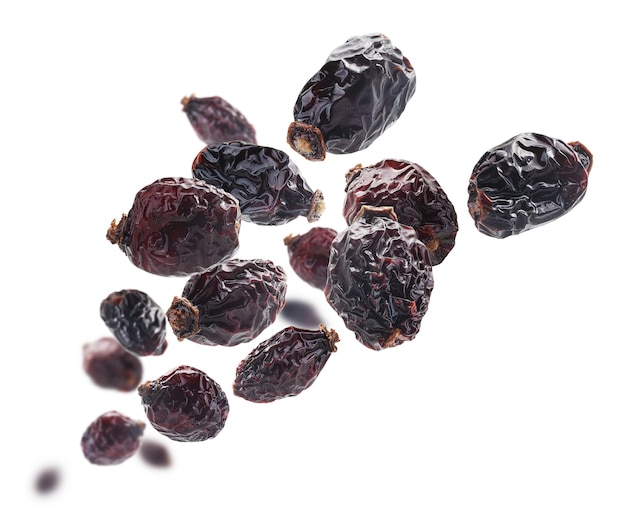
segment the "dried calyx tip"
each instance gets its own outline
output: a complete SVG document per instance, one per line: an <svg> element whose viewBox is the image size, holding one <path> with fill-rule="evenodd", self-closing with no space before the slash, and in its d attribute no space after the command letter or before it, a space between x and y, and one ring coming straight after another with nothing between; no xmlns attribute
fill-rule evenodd
<svg viewBox="0 0 626 525"><path fill-rule="evenodd" d="M192 304L189 300L183 297L174 297L171 305L167 311L166 316L171 327L178 340L181 341L200 332L199 319L199 311L197 307Z"/></svg>
<svg viewBox="0 0 626 525"><path fill-rule="evenodd" d="M326 151L325 141L319 128L302 122L292 122L288 128L287 137L288 144L297 152L308 160L317 161L321 161L325 159Z"/></svg>
<svg viewBox="0 0 626 525"><path fill-rule="evenodd" d="M380 206L362 205L358 212L356 214L352 222L355 222L364 218L369 217L374 217L378 216L390 218L398 223L398 218L396 212L392 206Z"/></svg>
<svg viewBox="0 0 626 525"><path fill-rule="evenodd" d="M289 234L288 236L284 237L283 242L284 242L285 246L289 247L290 246L302 236L298 234Z"/></svg>
<svg viewBox="0 0 626 525"><path fill-rule="evenodd" d="M319 328L324 334L328 340L331 347L331 352L336 352L336 343L340 341L339 336L335 330L327 328L323 324L319 324Z"/></svg>
<svg viewBox="0 0 626 525"><path fill-rule="evenodd" d="M320 190L316 190L313 195L312 200L311 206L307 215L308 222L314 222L319 220L325 209L325 204L323 195Z"/></svg>
<svg viewBox="0 0 626 525"><path fill-rule="evenodd" d="M121 218L119 224L114 218L112 221L107 231L106 235L106 239L110 241L113 244L119 244L120 242L122 229L124 224L126 220L126 216L125 214Z"/></svg>
<svg viewBox="0 0 626 525"><path fill-rule="evenodd" d="M182 110L182 111L186 111L187 109L187 107L190 101L195 98L195 94L192 93L190 96L186 96L181 99L181 103L183 107Z"/></svg>
<svg viewBox="0 0 626 525"><path fill-rule="evenodd" d="M363 165L359 163L348 171L345 176L346 188L346 190L351 183L355 178L359 176L363 169Z"/></svg>

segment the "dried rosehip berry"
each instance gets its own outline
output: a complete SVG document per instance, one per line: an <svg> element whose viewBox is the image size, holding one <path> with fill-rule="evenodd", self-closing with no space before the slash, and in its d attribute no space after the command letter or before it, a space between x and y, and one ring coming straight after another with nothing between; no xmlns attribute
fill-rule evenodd
<svg viewBox="0 0 626 525"><path fill-rule="evenodd" d="M346 193L343 212L346 221L350 224L363 205L376 206L392 206L400 223L413 227L417 232L418 237L429 250L431 266L441 263L453 248L458 230L458 221L454 206L436 179L420 165L403 160L386 159L364 168L360 164L349 170L346 176Z"/></svg>
<svg viewBox="0 0 626 525"><path fill-rule="evenodd" d="M310 223L319 219L324 210L324 203L321 191L312 191L302 176L298 166L282 151L274 148L236 141L225 143L211 144L202 149L192 163L192 172L194 177L227 191L239 201L242 219L261 225L280 225L291 221L305 215Z"/></svg>
<svg viewBox="0 0 626 525"><path fill-rule="evenodd" d="M434 281L427 248L418 238L414 228L399 223L391 207L374 207L364 206L349 227L338 234L331 248L328 276L325 292L328 302L343 320L347 328L354 332L358 341L367 347L376 350L392 347L415 338L420 328L421 322L427 310Z"/></svg>
<svg viewBox="0 0 626 525"><path fill-rule="evenodd" d="M256 144L256 133L254 128L248 121L242 112L232 106L229 102L218 96L197 98L194 94L188 97L183 97L181 103L190 123L199 138L207 144L236 140L240 140Z"/></svg>
<svg viewBox="0 0 626 525"><path fill-rule="evenodd" d="M329 259L330 247L337 234L336 230L326 227L314 227L304 234L294 235L290 235L284 238L284 242L287 247L290 264L296 274L304 281L312 286L323 290L326 284L328 260Z"/></svg>
<svg viewBox="0 0 626 525"><path fill-rule="evenodd" d="M107 239L120 247L134 265L150 273L166 276L185 276L203 271L235 254L239 247L240 209L236 199L222 190L197 179L180 177L160 179L142 188L136 195L130 211L122 216L119 225L114 219L107 233Z"/></svg>
<svg viewBox="0 0 626 525"><path fill-rule="evenodd" d="M141 381L143 370L142 363L138 357L125 350L117 340L111 337L103 337L83 346L83 369L95 384L103 388L118 390L124 392L129 392L135 390Z"/></svg>
<svg viewBox="0 0 626 525"><path fill-rule="evenodd" d="M58 488L61 476L58 467L48 467L38 472L38 473L35 479L35 491L41 494L47 494L52 492Z"/></svg>
<svg viewBox="0 0 626 525"><path fill-rule="evenodd" d="M351 38L332 52L320 70L305 84L297 98L294 109L294 121L288 128L287 141L292 148L309 160L323 160L327 152L338 154L350 153L365 149L399 118L416 89L416 74L408 59L383 34L369 34Z"/></svg>
<svg viewBox="0 0 626 525"><path fill-rule="evenodd" d="M277 315L284 305L287 287L284 269L268 260L256 259L247 260L232 259L213 267L206 272L192 276L188 280L180 297L175 297L166 314L172 330L179 340L186 339L204 345L214 345L233 346L250 341L256 337L275 321Z"/></svg>
<svg viewBox="0 0 626 525"><path fill-rule="evenodd" d="M279 399L298 395L314 383L330 356L336 349L335 344L340 339L334 330L320 326L318 330L311 330L293 327L287 327L260 344L238 365L233 386L234 394L249 401L260 403L272 402Z"/></svg>
<svg viewBox="0 0 626 525"><path fill-rule="evenodd" d="M125 289L109 294L100 304L100 316L115 337L127 351L140 356L161 355L167 349L165 312L149 295L142 291L134 289Z"/></svg>
<svg viewBox="0 0 626 525"><path fill-rule="evenodd" d="M82 436L81 445L83 453L88 461L97 465L115 465L125 461L135 454L140 445L140 440L146 424L141 421L132 419L116 411L109 411L100 416L90 424Z"/></svg>
<svg viewBox="0 0 626 525"><path fill-rule="evenodd" d="M161 443L153 440L148 440L144 439L141 444L139 450L139 454L143 461L150 466L162 468L171 466L171 457L168 448Z"/></svg>
<svg viewBox="0 0 626 525"><path fill-rule="evenodd" d="M148 420L157 431L174 441L185 442L203 441L215 437L224 427L229 411L229 405L225 394L219 384L198 368L182 365L157 379L140 385L138 389Z"/></svg>
<svg viewBox="0 0 626 525"><path fill-rule="evenodd" d="M569 211L580 202L586 193L589 173L592 165L592 154L579 142L566 143L560 140L536 133L522 133L487 151L474 167L468 186L468 208L478 230L491 237L502 238L521 233L559 218Z"/></svg>
<svg viewBox="0 0 626 525"><path fill-rule="evenodd" d="M323 320L317 311L317 310L311 303L295 299L287 299L284 306L279 315L288 322L304 328L318 328L320 324L323 324Z"/></svg>

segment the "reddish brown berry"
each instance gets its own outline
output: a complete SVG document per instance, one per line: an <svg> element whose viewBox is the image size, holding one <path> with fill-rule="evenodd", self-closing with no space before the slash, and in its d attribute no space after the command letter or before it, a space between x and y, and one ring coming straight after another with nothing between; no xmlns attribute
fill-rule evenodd
<svg viewBox="0 0 626 525"><path fill-rule="evenodd" d="M160 355L167 349L165 312L147 293L133 289L125 289L109 294L100 304L100 314L102 319L122 346L128 351L139 356Z"/></svg>
<svg viewBox="0 0 626 525"><path fill-rule="evenodd" d="M242 112L232 106L229 102L218 96L197 98L194 94L188 97L184 97L181 101L183 109L199 139L207 144L241 140L249 143L256 144L256 133L254 128L248 121Z"/></svg>
<svg viewBox="0 0 626 525"><path fill-rule="evenodd" d="M336 332L321 325L317 331L293 327L288 327L280 331L256 347L238 366L233 386L234 394L252 402L265 403L279 399L298 395L314 383L330 356L336 349L335 345L339 338Z"/></svg>
<svg viewBox="0 0 626 525"><path fill-rule="evenodd" d="M325 286L327 277L327 270L331 244L338 233L331 228L321 227L314 227L304 234L296 235L290 235L284 238L284 242L287 247L291 267L300 278L312 286L323 290Z"/></svg>
<svg viewBox="0 0 626 525"><path fill-rule="evenodd" d="M153 274L168 276L185 276L204 271L214 265L234 255L239 247L240 210L237 200L231 195L222 190L197 179L180 177L160 179L144 187L136 194L133 205L127 215L123 215L119 223L114 220L107 233L107 239L121 249L135 266Z"/></svg>
<svg viewBox="0 0 626 525"><path fill-rule="evenodd" d="M83 369L95 384L103 388L118 390L124 392L129 392L135 390L141 381L143 370L142 364L139 358L124 349L117 340L111 337L104 337L83 346Z"/></svg>
<svg viewBox="0 0 626 525"><path fill-rule="evenodd" d="M175 441L188 442L202 441L213 438L223 429L229 412L229 405L225 394L219 385L204 372L189 366L182 365L155 380L146 382L138 387L138 391L148 419L154 428L167 437Z"/></svg>
<svg viewBox="0 0 626 525"><path fill-rule="evenodd" d="M140 445L140 440L146 424L141 421L134 420L116 411L110 411L103 414L91 423L82 436L81 445L83 453L88 461L97 465L114 465L122 463L134 455Z"/></svg>
<svg viewBox="0 0 626 525"><path fill-rule="evenodd" d="M190 277L183 290L181 297L175 297L166 315L173 331L179 340L187 339L199 344L233 346L250 341L273 323L284 305L287 287L285 271L281 267L267 260L255 259L250 260L232 259L211 268L206 272Z"/></svg>

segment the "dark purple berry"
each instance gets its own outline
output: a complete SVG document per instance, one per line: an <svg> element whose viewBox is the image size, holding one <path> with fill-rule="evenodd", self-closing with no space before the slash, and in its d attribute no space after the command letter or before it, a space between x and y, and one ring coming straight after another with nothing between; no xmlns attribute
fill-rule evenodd
<svg viewBox="0 0 626 525"><path fill-rule="evenodd" d="M35 478L35 491L41 494L46 494L52 492L58 488L60 481L60 470L56 467L49 467L40 471Z"/></svg>
<svg viewBox="0 0 626 525"><path fill-rule="evenodd" d="M335 230L325 227L314 227L305 233L298 235L290 235L283 239L287 248L291 267L299 277L310 285L323 290L326 284L328 263L330 251L330 247L337 234Z"/></svg>
<svg viewBox="0 0 626 525"><path fill-rule="evenodd" d="M126 289L112 293L100 303L100 316L115 337L125 349L132 353L141 356L160 355L167 349L166 332L167 325L164 311L147 293L134 289Z"/></svg>
<svg viewBox="0 0 626 525"><path fill-rule="evenodd" d="M287 299L283 308L280 313L281 317L291 324L304 328L314 329L319 328L319 325L324 323L316 308L310 302L293 299Z"/></svg>
<svg viewBox="0 0 626 525"><path fill-rule="evenodd" d="M140 456L145 463L151 466L160 468L169 467L171 464L171 459L169 449L163 444L157 441L144 439L140 446L139 452Z"/></svg>
<svg viewBox="0 0 626 525"><path fill-rule="evenodd" d="M123 348L117 340L111 337L103 337L83 346L83 369L96 385L105 388L128 392L135 390L142 380L143 368L140 359Z"/></svg>
<svg viewBox="0 0 626 525"><path fill-rule="evenodd" d="M229 412L229 405L225 394L218 383L201 370L188 366L182 365L155 380L144 382L138 389L148 420L157 431L174 441L187 442L201 441L213 438L223 429Z"/></svg>
<svg viewBox="0 0 626 525"><path fill-rule="evenodd" d="M91 423L82 436L81 445L84 456L90 462L97 465L114 465L122 463L134 455L140 445L140 440L146 424L141 421L134 420L116 411L110 411L103 414Z"/></svg>

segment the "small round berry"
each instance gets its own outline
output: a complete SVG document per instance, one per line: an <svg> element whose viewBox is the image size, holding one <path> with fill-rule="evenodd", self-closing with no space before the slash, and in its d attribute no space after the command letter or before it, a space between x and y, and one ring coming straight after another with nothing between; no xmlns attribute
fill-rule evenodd
<svg viewBox="0 0 626 525"><path fill-rule="evenodd" d="M134 420L116 411L110 411L103 414L91 423L82 436L81 445L84 456L91 463L97 465L114 465L122 463L134 455L140 445L140 440L146 424L141 421Z"/></svg>

